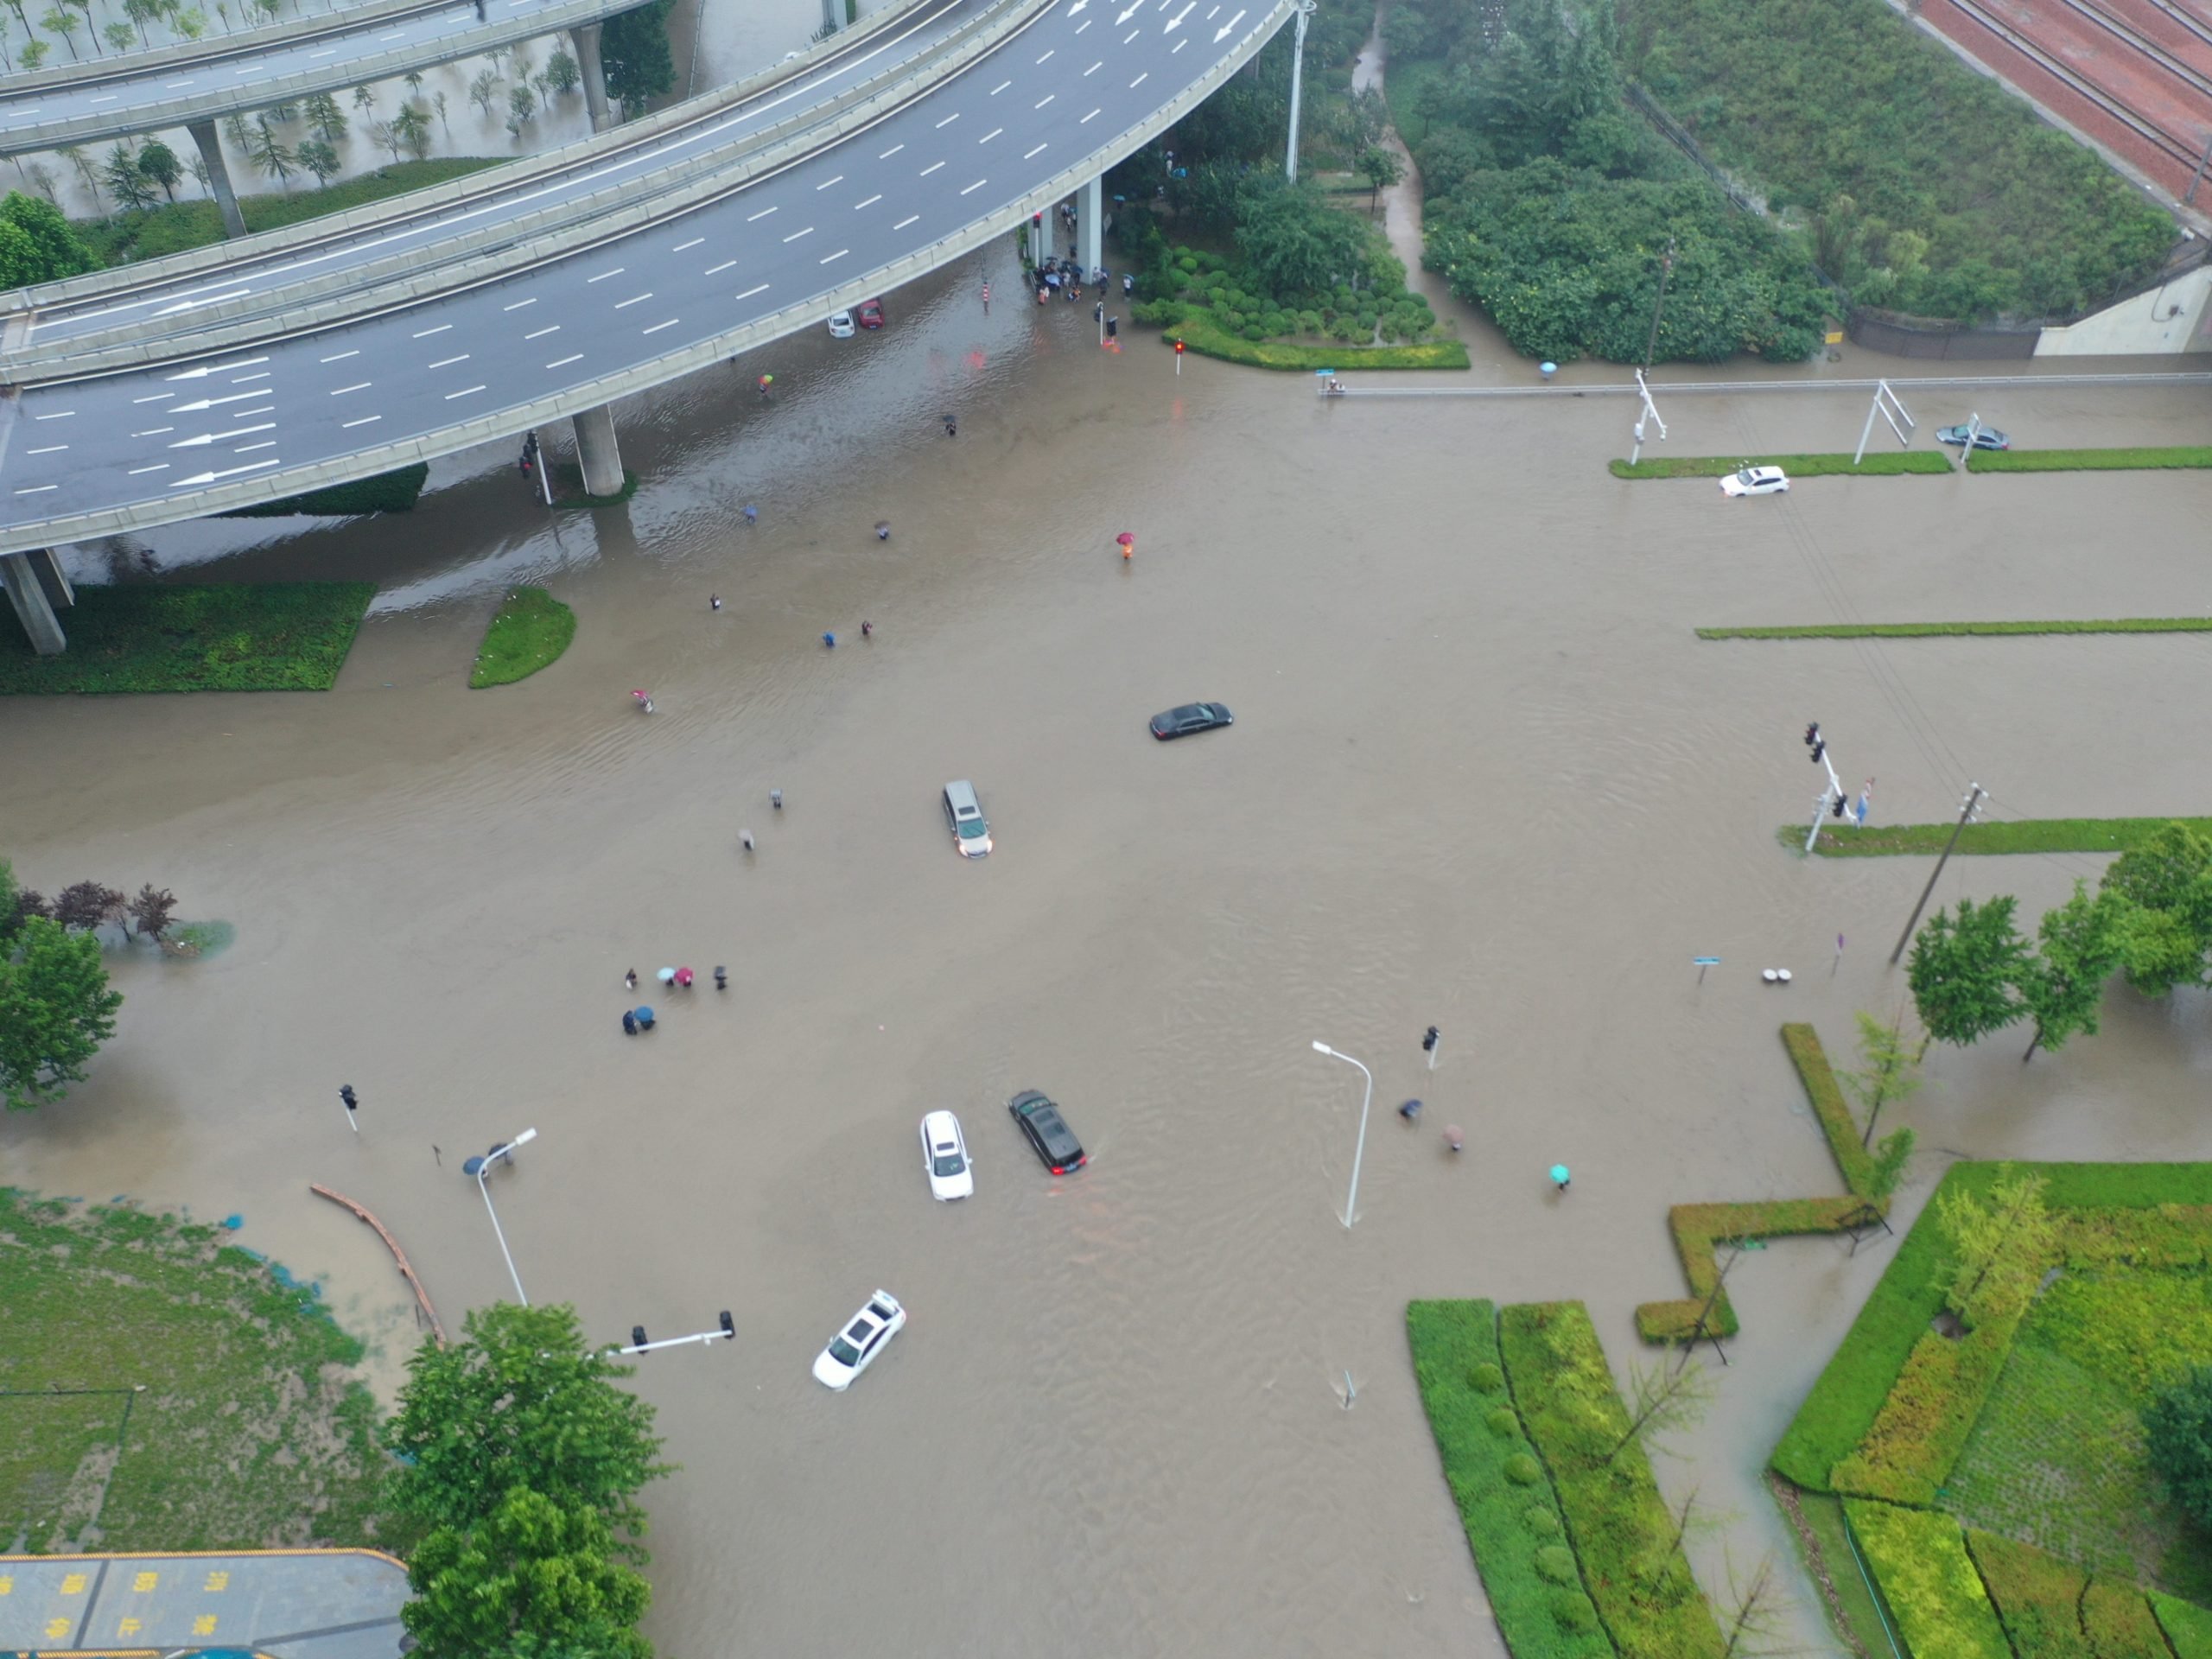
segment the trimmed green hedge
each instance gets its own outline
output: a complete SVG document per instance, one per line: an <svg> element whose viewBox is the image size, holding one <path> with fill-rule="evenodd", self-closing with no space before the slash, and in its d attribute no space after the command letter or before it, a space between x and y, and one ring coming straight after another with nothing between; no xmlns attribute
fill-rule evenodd
<svg viewBox="0 0 2212 1659"><path fill-rule="evenodd" d="M412 511L430 470L427 462L417 462L388 473L268 502L231 510L217 516L230 518L295 516L346 516Z"/></svg>
<svg viewBox="0 0 2212 1659"><path fill-rule="evenodd" d="M1932 1505L1958 1459L2009 1354L2024 1309L2009 1319L1995 1319L1953 1338L1929 1329L1918 1336L1861 1442L1833 1465L1827 1483L1841 1494L1921 1506Z"/></svg>
<svg viewBox="0 0 2212 1659"><path fill-rule="evenodd" d="M0 695L110 694L190 691L327 690L334 683L376 588L369 582L298 582L295 583L138 585L78 588L75 605L59 613L69 644L63 655L36 657L7 608L0 630Z"/></svg>
<svg viewBox="0 0 2212 1659"><path fill-rule="evenodd" d="M573 639L577 621L572 609L538 587L524 586L511 591L488 626L468 682L473 690L515 683L542 670L563 653Z"/></svg>
<svg viewBox="0 0 2212 1659"><path fill-rule="evenodd" d="M2100 1659L2172 1659L2159 1626L2139 1587L2105 1578L2091 1579L2082 1604L2082 1622L2093 1653Z"/></svg>
<svg viewBox="0 0 2212 1659"><path fill-rule="evenodd" d="M1965 1545L1958 1522L1947 1515L1847 1498L1846 1515L1912 1659L2013 1659L2012 1653Z"/></svg>
<svg viewBox="0 0 2212 1659"><path fill-rule="evenodd" d="M1751 466L1780 466L1795 480L1801 477L1832 475L1891 476L1913 474L1946 474L1955 469L1944 455L1923 450L1873 453L1854 466L1851 454L1840 453L1773 454L1746 457L1669 457L1643 460L1633 464L1618 457L1609 462L1609 470L1615 478L1628 480L1700 478L1719 478Z"/></svg>
<svg viewBox="0 0 2212 1659"><path fill-rule="evenodd" d="M1249 341L1218 324L1204 309L1164 302L1155 303L1155 312L1172 306L1181 311L1180 320L1162 324L1161 341L1171 347L1174 338L1181 337L1191 352L1244 365L1282 371L1311 372L1335 368L1351 371L1394 369L1467 369L1471 363L1465 343L1455 339L1401 346L1334 345L1324 346L1271 340Z"/></svg>
<svg viewBox="0 0 2212 1659"><path fill-rule="evenodd" d="M2177 1659L2212 1659L2212 1611L2167 1594L2154 1591L2146 1592L2146 1601L2167 1637Z"/></svg>
<svg viewBox="0 0 2212 1659"><path fill-rule="evenodd" d="M1885 639L2212 632L2212 618L2138 618L2082 620L1836 624L1782 626L1700 627L1694 630L1697 638L1707 640L1750 639L1753 640Z"/></svg>
<svg viewBox="0 0 2212 1659"><path fill-rule="evenodd" d="M2104 1659L2091 1646L2081 1626L2081 1600L2088 1576L2077 1567L2028 1544L1970 1529L1965 1534L1969 1552L2016 1653L2031 1659Z"/></svg>
<svg viewBox="0 0 2212 1659"><path fill-rule="evenodd" d="M1975 451L1968 461L1972 472L2039 472L2086 470L2158 470L2212 467L2212 446Z"/></svg>
<svg viewBox="0 0 2212 1659"><path fill-rule="evenodd" d="M2159 817L2129 818L2081 818L2003 821L1967 824L1955 849L1961 855L2001 855L2062 852L2095 853L2125 851L2142 844L2170 823L2181 823L2201 835L2212 835L2212 818ZM1814 849L1818 855L1833 857L1940 855L1955 825L1936 823L1861 829L1849 823L1822 830ZM1777 840L1793 850L1802 848L1806 828L1801 824L1778 829Z"/></svg>
<svg viewBox="0 0 2212 1659"><path fill-rule="evenodd" d="M1500 1310L1499 1345L1520 1419L1554 1479L1584 1580L1624 1659L1719 1659L1724 1645L1718 1623L1675 1538L1675 1518L1659 1493L1643 1446L1634 1444L1611 1456L1630 1421L1586 1308L1579 1301L1510 1306Z"/></svg>
<svg viewBox="0 0 2212 1659"><path fill-rule="evenodd" d="M1507 1397L1499 1357L1495 1305L1487 1300L1425 1300L1408 1303L1406 1324L1415 1376L1443 1467L1491 1609L1514 1659L1612 1659L1615 1651L1580 1588L1553 1583L1545 1573L1558 1564L1546 1554L1567 1532L1552 1487L1538 1468L1533 1484L1516 1484L1506 1471L1509 1463L1529 1455ZM1503 1433L1490 1421L1502 1407L1510 1422Z"/></svg>
<svg viewBox="0 0 2212 1659"><path fill-rule="evenodd" d="M1860 1132L1813 1026L1807 1023L1785 1023L1781 1028L1782 1038L1837 1162L1847 1189L1857 1198L1872 1199L1875 1163L1861 1142Z"/></svg>

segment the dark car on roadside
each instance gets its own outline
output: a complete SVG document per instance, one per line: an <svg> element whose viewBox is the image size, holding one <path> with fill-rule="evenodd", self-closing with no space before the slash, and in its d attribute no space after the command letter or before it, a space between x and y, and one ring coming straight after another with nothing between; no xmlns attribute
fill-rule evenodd
<svg viewBox="0 0 2212 1659"><path fill-rule="evenodd" d="M1008 1109L1043 1163L1056 1177L1082 1167L1087 1163L1087 1154L1060 1115L1056 1103L1039 1091L1026 1089L1008 1102Z"/></svg>
<svg viewBox="0 0 2212 1659"><path fill-rule="evenodd" d="M864 330L877 330L884 327L886 321L882 301L879 298L864 301L855 308L853 315L859 327Z"/></svg>
<svg viewBox="0 0 2212 1659"><path fill-rule="evenodd" d="M2009 436L2004 432L1983 426L1974 432L1974 447L1980 449L1996 451L2010 450L2011 445ZM1962 446L1967 442L1969 428L1966 425L1955 425L1939 428L1936 435L1939 442L1948 445Z"/></svg>
<svg viewBox="0 0 2212 1659"><path fill-rule="evenodd" d="M1181 706L1164 711L1152 717L1149 728L1155 739L1166 741L1195 733L1233 725L1233 716L1227 706L1216 702L1200 702Z"/></svg>

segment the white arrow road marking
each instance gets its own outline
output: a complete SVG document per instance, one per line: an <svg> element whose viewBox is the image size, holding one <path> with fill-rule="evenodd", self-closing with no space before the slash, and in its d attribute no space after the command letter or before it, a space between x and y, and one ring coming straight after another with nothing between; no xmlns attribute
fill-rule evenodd
<svg viewBox="0 0 2212 1659"><path fill-rule="evenodd" d="M220 433L206 434L172 443L169 447L174 448L206 446L216 442L249 435L261 430L274 429L275 423L271 422L252 426L244 427Z"/></svg>
<svg viewBox="0 0 2212 1659"><path fill-rule="evenodd" d="M1244 10L1240 9L1230 20L1218 29L1213 38L1215 42L1218 43L1225 39L1246 14Z"/></svg>
<svg viewBox="0 0 2212 1659"><path fill-rule="evenodd" d="M1124 23L1141 8L1144 0L1137 0L1117 16L1115 21L1116 28Z"/></svg>
<svg viewBox="0 0 2212 1659"><path fill-rule="evenodd" d="M1079 14L1087 8L1090 0L1076 0L1075 3L1069 9L1068 16L1071 17Z"/></svg>
<svg viewBox="0 0 2212 1659"><path fill-rule="evenodd" d="M269 458L253 463L219 471L213 471L174 482L173 487L183 488L201 486L230 476L265 468L281 464L277 458Z"/></svg>
<svg viewBox="0 0 2212 1659"><path fill-rule="evenodd" d="M252 291L251 287L243 287L223 293L194 299L188 299L159 309L154 315L158 317L166 317L204 305L212 304L242 296Z"/></svg>
<svg viewBox="0 0 2212 1659"><path fill-rule="evenodd" d="M239 401L251 400L265 395L264 391L257 389L243 393L233 394L220 397L208 398L185 404L174 406L170 413L198 412L220 405Z"/></svg>
<svg viewBox="0 0 2212 1659"><path fill-rule="evenodd" d="M1195 10L1195 0L1189 0L1182 10L1166 22L1164 27L1164 33L1172 32L1180 26L1192 10Z"/></svg>

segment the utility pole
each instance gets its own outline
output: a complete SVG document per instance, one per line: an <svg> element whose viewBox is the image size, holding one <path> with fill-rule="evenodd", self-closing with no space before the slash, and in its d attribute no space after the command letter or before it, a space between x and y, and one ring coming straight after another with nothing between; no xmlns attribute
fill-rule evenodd
<svg viewBox="0 0 2212 1659"><path fill-rule="evenodd" d="M1290 94L1288 134L1286 162L1286 175L1288 181L1294 183L1297 179L1301 100L1303 51L1309 19L1317 9L1316 0L1304 0L1295 12L1294 60Z"/></svg>
<svg viewBox="0 0 2212 1659"><path fill-rule="evenodd" d="M1661 276L1643 367L1647 373L1652 365L1663 304L1675 250L1675 240L1670 237L1662 261Z"/></svg>
<svg viewBox="0 0 2212 1659"><path fill-rule="evenodd" d="M1948 858L1984 794L1977 783L1971 783L1959 820L1922 893L1890 959L1892 967L1897 964Z"/></svg>

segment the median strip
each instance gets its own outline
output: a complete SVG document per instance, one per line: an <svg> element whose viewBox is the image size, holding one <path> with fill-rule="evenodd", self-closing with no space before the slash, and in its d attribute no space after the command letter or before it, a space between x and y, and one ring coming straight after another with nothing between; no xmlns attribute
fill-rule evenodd
<svg viewBox="0 0 2212 1659"><path fill-rule="evenodd" d="M2212 618L2178 617L2059 620L1974 621L1840 624L1772 626L1700 627L1694 630L1697 638L1706 640L1750 639L1758 640L1820 639L1833 639L2050 635L2056 634L2172 633L2212 632Z"/></svg>
<svg viewBox="0 0 2212 1659"><path fill-rule="evenodd" d="M1955 852L1962 855L2002 855L2062 853L2120 853L2142 845L2164 827L2178 822L2200 835L2212 836L2212 817L2148 817L2023 820L1969 823L1961 831L1954 822L1860 829L1848 824L1821 830L1812 850L1825 857L1851 857L1934 855L1941 854L1955 830L1960 836ZM1794 851L1802 847L1806 830L1802 824L1783 826L1777 831L1778 841Z"/></svg>
<svg viewBox="0 0 2212 1659"><path fill-rule="evenodd" d="M1701 478L1719 478L1753 466L1779 466L1794 480L1802 477L1833 475L1947 474L1955 470L1949 458L1939 453L1921 451L1870 454L1856 465L1849 454L1770 454L1746 457L1691 456L1649 459L1632 463L1616 458L1608 463L1612 476L1630 480Z"/></svg>

